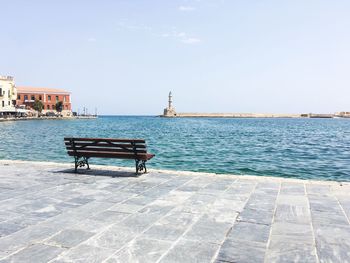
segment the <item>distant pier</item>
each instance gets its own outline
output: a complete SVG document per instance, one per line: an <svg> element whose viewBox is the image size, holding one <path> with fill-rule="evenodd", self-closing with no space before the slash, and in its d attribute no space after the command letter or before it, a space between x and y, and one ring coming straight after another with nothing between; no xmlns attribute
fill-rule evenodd
<svg viewBox="0 0 350 263"><path fill-rule="evenodd" d="M173 93L169 92L168 99L168 105L166 109L165 107L163 114L159 117L172 118L350 118L350 112L340 112L333 114L305 113L307 114L280 114L258 113L177 113L173 105L172 94Z"/></svg>
<svg viewBox="0 0 350 263"><path fill-rule="evenodd" d="M244 113L178 113L174 116L162 116L165 117L182 117L211 118L301 118L301 114L264 114Z"/></svg>

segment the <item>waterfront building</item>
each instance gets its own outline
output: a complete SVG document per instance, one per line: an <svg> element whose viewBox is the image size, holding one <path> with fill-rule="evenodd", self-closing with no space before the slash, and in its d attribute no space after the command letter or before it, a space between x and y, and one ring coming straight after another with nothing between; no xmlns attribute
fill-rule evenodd
<svg viewBox="0 0 350 263"><path fill-rule="evenodd" d="M168 107L164 109L164 112L163 117L176 117L177 115L175 109L172 104L172 93L170 90L168 97Z"/></svg>
<svg viewBox="0 0 350 263"><path fill-rule="evenodd" d="M339 112L335 113L335 117L348 118L350 118L350 112L342 111L344 112Z"/></svg>
<svg viewBox="0 0 350 263"><path fill-rule="evenodd" d="M15 109L16 101L16 97L17 95L14 80L15 79L11 76L0 76L0 116L4 116L15 115L16 113L16 107Z"/></svg>
<svg viewBox="0 0 350 263"><path fill-rule="evenodd" d="M72 117L71 104L71 93L67 91L60 89L45 88L33 87L17 87L17 98L16 105L19 107L23 106L28 109L32 109L34 104L35 100L41 101L43 105L43 109L42 113L45 114L49 112L53 112L53 113L57 114L56 107L57 102L61 101L63 106L61 114L65 117Z"/></svg>

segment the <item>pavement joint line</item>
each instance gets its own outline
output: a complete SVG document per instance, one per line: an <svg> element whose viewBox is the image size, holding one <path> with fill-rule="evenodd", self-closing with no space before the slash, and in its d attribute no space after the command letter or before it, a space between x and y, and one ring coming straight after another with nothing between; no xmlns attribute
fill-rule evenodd
<svg viewBox="0 0 350 263"><path fill-rule="evenodd" d="M312 218L311 209L309 198L309 193L308 193L306 184L305 183L304 187L306 195L307 201L307 205L309 210L310 216L310 223L312 232L312 236L314 247L315 254L316 260L317 263L320 262L319 257L319 255L317 247L316 239L315 234L315 230L313 224Z"/></svg>
<svg viewBox="0 0 350 263"><path fill-rule="evenodd" d="M236 220L239 217L240 213L241 212L237 212L237 215L229 230L227 232L225 237L221 243L219 247L215 253L212 259L211 263L215 262L220 252L222 246L225 241L226 241L227 237L231 232L236 222L240 222ZM244 204L242 210L246 206L251 197L257 186L257 183L255 183L253 188L250 192L247 199L246 200ZM231 187L227 188L225 192L226 192L230 189L233 189L235 183L239 182L237 178L230 186Z"/></svg>
<svg viewBox="0 0 350 263"><path fill-rule="evenodd" d="M275 220L275 216L276 214L278 201L277 201L279 196L281 192L282 184L282 182L280 182L278 192L275 199L275 204L270 227L268 240L266 244L266 248L264 258L264 262L267 263L268 263L267 259L268 249L270 245L272 233L272 225Z"/></svg>
<svg viewBox="0 0 350 263"><path fill-rule="evenodd" d="M175 240L167 251L163 253L161 257L155 262L158 263L177 245L181 238L183 238L190 230L194 224L198 222L198 221L201 216L200 216L194 220L193 221L187 228L182 235Z"/></svg>
<svg viewBox="0 0 350 263"><path fill-rule="evenodd" d="M350 220L345 211L342 205L341 206L341 201L340 203L339 199L337 195L334 195L334 196L337 201L337 202L339 205L343 213L349 224L350 224Z"/></svg>
<svg viewBox="0 0 350 263"><path fill-rule="evenodd" d="M191 222L191 223L184 232L184 233L175 240L166 252L165 251L161 257L155 262L158 263L174 248L179 242L192 228L199 220L203 215L205 213L198 213L201 215ZM224 192L228 191L228 189L232 187L232 185L238 180L234 180L231 184ZM210 206L219 198L217 197L211 202ZM209 183L202 187L201 189L202 189L212 183L210 181ZM213 254L213 259L215 259L215 255L217 254ZM196 192L198 192L197 190Z"/></svg>

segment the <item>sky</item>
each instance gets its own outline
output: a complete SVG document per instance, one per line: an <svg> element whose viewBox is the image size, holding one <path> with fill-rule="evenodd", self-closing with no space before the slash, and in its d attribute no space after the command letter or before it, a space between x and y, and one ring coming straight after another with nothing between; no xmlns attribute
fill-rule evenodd
<svg viewBox="0 0 350 263"><path fill-rule="evenodd" d="M99 114L122 115L159 115L167 105L167 97L170 90L173 94L174 104L177 112L204 112L209 113L232 112L267 113L331 113L350 110L350 1L332 0L179 0L44 0L0 0L0 23L1 27L0 48L0 75L13 75L17 86L32 86L64 89L72 92L72 110L81 111L85 106L92 114L96 107Z"/></svg>

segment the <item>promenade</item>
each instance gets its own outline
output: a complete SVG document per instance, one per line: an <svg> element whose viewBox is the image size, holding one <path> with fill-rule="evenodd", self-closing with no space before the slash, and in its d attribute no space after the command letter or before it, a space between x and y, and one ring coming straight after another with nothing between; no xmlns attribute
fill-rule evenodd
<svg viewBox="0 0 350 263"><path fill-rule="evenodd" d="M225 175L213 175L200 173L159 171L151 170L148 174L135 177L132 169L92 165L90 172L82 169L78 175L73 173L72 164L41 163L1 160L0 165L0 262L124 262L257 262L350 262L350 183L308 181L279 178Z"/></svg>

